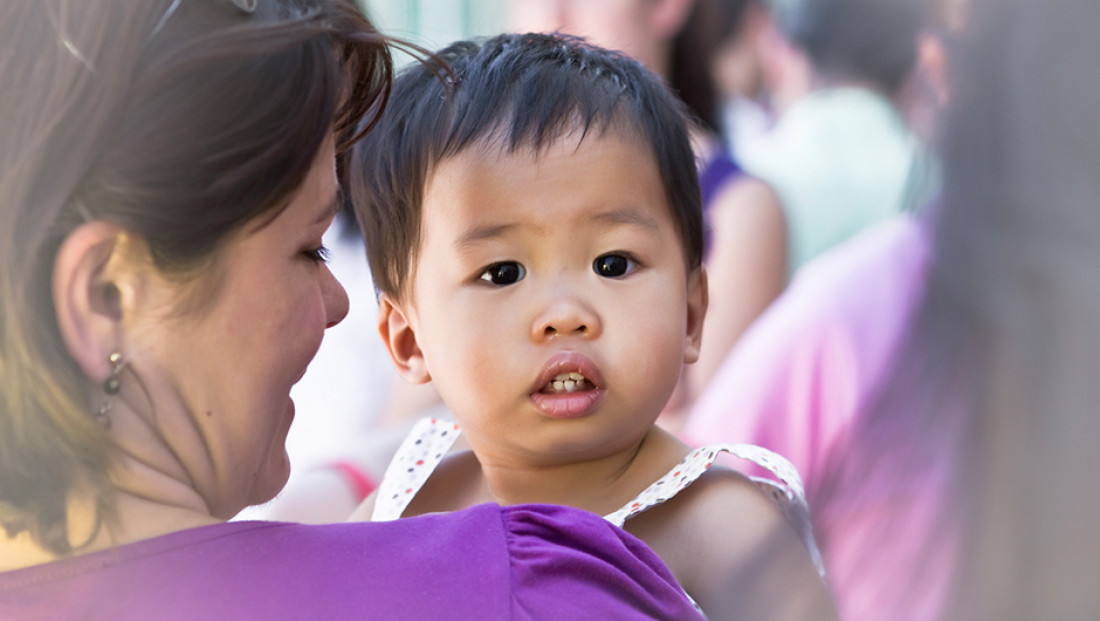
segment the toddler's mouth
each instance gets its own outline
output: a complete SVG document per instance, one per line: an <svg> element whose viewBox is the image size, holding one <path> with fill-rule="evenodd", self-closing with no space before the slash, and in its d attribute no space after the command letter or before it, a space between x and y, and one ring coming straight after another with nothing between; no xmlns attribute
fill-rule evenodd
<svg viewBox="0 0 1100 621"><path fill-rule="evenodd" d="M545 364L542 372L532 387L530 397L535 407L545 416L558 419L572 419L583 418L597 411L600 403L606 394L606 385L597 365L581 352L573 351L564 351L553 355Z"/></svg>
<svg viewBox="0 0 1100 621"><path fill-rule="evenodd" d="M581 373L575 372L566 372L556 376L545 385L540 391L543 394L555 394L568 393L586 390L591 390L595 388L594 384L586 379Z"/></svg>

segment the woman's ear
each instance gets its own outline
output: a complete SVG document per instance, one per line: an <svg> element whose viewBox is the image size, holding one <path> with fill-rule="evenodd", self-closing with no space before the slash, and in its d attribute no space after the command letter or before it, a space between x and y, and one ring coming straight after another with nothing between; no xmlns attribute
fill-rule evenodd
<svg viewBox="0 0 1100 621"><path fill-rule="evenodd" d="M684 363L695 363L699 358L704 320L709 301L707 273L704 267L700 266L689 275L687 285L687 314L684 359Z"/></svg>
<svg viewBox="0 0 1100 621"><path fill-rule="evenodd" d="M113 279L109 265L119 252L119 243L126 235L124 230L115 225L100 221L81 224L63 240L56 255L52 277L52 295L60 334L67 350L88 378L98 381L105 379L111 373L107 357L120 346L121 323L123 315L122 287Z"/></svg>
<svg viewBox="0 0 1100 621"><path fill-rule="evenodd" d="M383 293L379 300L378 330L400 376L412 384L423 384L432 380L426 365L423 353L417 341L415 330L402 306L388 294Z"/></svg>

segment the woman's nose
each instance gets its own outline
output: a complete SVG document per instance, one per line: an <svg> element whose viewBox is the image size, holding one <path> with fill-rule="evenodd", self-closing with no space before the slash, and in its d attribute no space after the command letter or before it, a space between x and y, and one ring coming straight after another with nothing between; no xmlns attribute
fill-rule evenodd
<svg viewBox="0 0 1100 621"><path fill-rule="evenodd" d="M330 271L326 267L325 276L322 280L322 299L324 304L326 316L326 329L335 326L345 318L349 310L349 300L346 290Z"/></svg>

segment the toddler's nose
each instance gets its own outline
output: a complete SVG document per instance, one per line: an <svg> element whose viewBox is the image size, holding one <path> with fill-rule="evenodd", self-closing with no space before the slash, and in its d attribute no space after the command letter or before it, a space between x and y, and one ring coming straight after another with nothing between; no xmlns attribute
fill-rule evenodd
<svg viewBox="0 0 1100 621"><path fill-rule="evenodd" d="M598 336L601 330L599 318L596 312L581 300L571 296L564 296L553 300L543 312L539 314L532 326L532 339L536 341L543 341L562 336L580 336L588 338L594 338Z"/></svg>

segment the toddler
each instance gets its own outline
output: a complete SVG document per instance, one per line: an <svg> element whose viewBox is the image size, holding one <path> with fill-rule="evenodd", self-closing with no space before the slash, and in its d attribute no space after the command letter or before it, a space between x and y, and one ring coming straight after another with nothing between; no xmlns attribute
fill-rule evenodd
<svg viewBox="0 0 1100 621"><path fill-rule="evenodd" d="M663 558L684 588L711 618L834 619L831 599L815 565L816 551L808 531L800 482L785 460L754 446L720 445L693 450L654 424L686 363L696 360L707 302L706 275L701 265L703 230L697 175L682 105L657 77L629 58L562 35L506 35L479 42L459 42L443 50L432 63L413 65L397 79L385 114L344 166L380 296L379 330L401 376L414 383L433 381L457 421L421 420L398 452L378 491L355 515L378 520L453 510L485 502L565 504L597 512L642 539ZM776 482L755 481L712 462L722 450L758 462L780 477ZM470 451L448 453L461 430Z"/></svg>

